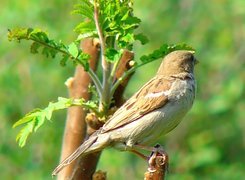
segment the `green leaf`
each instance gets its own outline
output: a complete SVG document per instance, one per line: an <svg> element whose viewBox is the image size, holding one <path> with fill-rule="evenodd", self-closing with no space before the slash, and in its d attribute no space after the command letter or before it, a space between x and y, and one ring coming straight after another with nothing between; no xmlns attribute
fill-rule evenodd
<svg viewBox="0 0 245 180"><path fill-rule="evenodd" d="M83 102L82 106L83 106L88 109L90 109L96 113L99 118L100 115L98 111L97 112L98 106L98 105L96 101L86 101L88 102Z"/></svg>
<svg viewBox="0 0 245 180"><path fill-rule="evenodd" d="M86 33L80 34L79 34L76 40L76 41L80 41L86 38L92 37L96 37L97 35L97 31L91 31Z"/></svg>
<svg viewBox="0 0 245 180"><path fill-rule="evenodd" d="M119 41L122 41L126 43L127 44L131 44L135 41L134 36L134 34L132 33L127 33L127 34L119 39Z"/></svg>
<svg viewBox="0 0 245 180"><path fill-rule="evenodd" d="M57 102L50 102L48 106L46 108L42 109L36 109L27 114L13 125L13 129L19 126L23 126L22 127L16 138L16 140L19 144L20 147L23 147L26 143L26 141L30 134L37 131L40 127L44 124L45 120L50 120L54 111L65 109L72 106L82 106L86 108L90 109L98 113L97 111L98 107L96 102L90 101L86 102L82 99L72 99L59 97Z"/></svg>
<svg viewBox="0 0 245 180"><path fill-rule="evenodd" d="M135 40L133 31L138 27L141 21L141 20L133 15L132 2L131 0L118 1L108 1L100 0L98 1L99 7L99 24L101 25L104 36L105 37L113 37L114 39L118 39L117 44L120 48L129 48L131 45ZM113 48L113 46L110 46L109 42L106 43L108 43L107 47L109 47Z"/></svg>
<svg viewBox="0 0 245 180"><path fill-rule="evenodd" d="M82 15L82 22L77 25L74 30L75 32L79 33L79 37L77 38L77 42L78 41L85 38L91 37L95 37L97 34L97 33L94 21L94 7L93 3L92 3L88 0L83 0L81 3L74 6L74 10L71 12L74 14L78 14Z"/></svg>
<svg viewBox="0 0 245 180"><path fill-rule="evenodd" d="M124 21L123 28L126 29L133 28L137 28L139 25L141 21L139 18L131 16L130 16Z"/></svg>
<svg viewBox="0 0 245 180"><path fill-rule="evenodd" d="M45 120L45 116L43 115L39 115L41 116L37 116L35 120L35 124L33 128L34 132L36 132L43 124Z"/></svg>
<svg viewBox="0 0 245 180"><path fill-rule="evenodd" d="M74 42L72 43L68 46L68 52L75 58L78 56L79 52L79 51L76 44Z"/></svg>
<svg viewBox="0 0 245 180"><path fill-rule="evenodd" d="M38 50L42 48L41 53L48 57L52 57L54 58L58 52L63 52L63 50L65 46L62 42L56 42L53 40L49 39L48 34L45 32L37 28L38 29L26 28L16 28L12 30L9 30L8 36L10 41L12 40L16 40L19 41L23 39L25 40L29 40L33 41L33 42L30 49L31 53L33 53L35 54L39 52Z"/></svg>
<svg viewBox="0 0 245 180"><path fill-rule="evenodd" d="M146 37L148 36L146 36L142 33L140 33L135 35L134 36L135 40L139 40L143 46L144 45L147 44L149 41L150 40Z"/></svg>
<svg viewBox="0 0 245 180"><path fill-rule="evenodd" d="M118 60L119 54L119 53L116 49L112 48L107 48L106 50L106 54L107 60L111 61L109 62L113 62L117 60Z"/></svg>
<svg viewBox="0 0 245 180"><path fill-rule="evenodd" d="M83 53L81 52L78 56L78 60L77 58L74 62L75 64L79 64L82 65L85 71L88 71L90 66L89 65L88 59L89 60L90 59L90 55L89 55L85 53Z"/></svg>
<svg viewBox="0 0 245 180"><path fill-rule="evenodd" d="M171 52L177 50L190 50L194 51L194 49L190 46L187 45L183 43L181 44L176 44L172 45L164 44L158 49L155 50L151 53L150 54L141 56L140 59L142 62L143 63L147 63L153 61L157 59L162 58Z"/></svg>
<svg viewBox="0 0 245 180"><path fill-rule="evenodd" d="M47 32L41 31L43 30L36 28L38 29L34 29L31 31L29 31L29 39L32 39L39 40L39 41L48 43L50 40L49 40Z"/></svg>
<svg viewBox="0 0 245 180"><path fill-rule="evenodd" d="M19 133L16 138L16 140L18 143L20 147L21 147L25 146L26 142L27 139L31 132L33 132L34 126L34 121L29 122L31 123L27 123L25 127L21 129Z"/></svg>
<svg viewBox="0 0 245 180"><path fill-rule="evenodd" d="M33 42L30 49L32 51L30 52L34 54L38 53L38 49L42 46L38 43L37 42Z"/></svg>
<svg viewBox="0 0 245 180"><path fill-rule="evenodd" d="M72 14L78 14L82 15L83 18L89 18L87 19L91 20L95 19L93 17L94 8L92 3L88 0L81 0L83 1L79 4L76 4L74 7L74 11L73 9Z"/></svg>
<svg viewBox="0 0 245 180"><path fill-rule="evenodd" d="M31 28L16 28L14 29L8 30L8 40L11 41L15 40L19 41L23 39L28 39L30 32L34 30Z"/></svg>
<svg viewBox="0 0 245 180"><path fill-rule="evenodd" d="M88 62L89 56L84 53L79 49L78 48L75 42L73 42L68 46L59 41L58 42L49 38L47 33L39 29L25 28L15 28L17 29L9 30L8 37L10 41L15 40L19 41L23 39L33 41L33 42L30 49L32 53L36 54L36 53L40 52L47 57L50 57L55 58L58 53L62 54L62 60L61 58L60 63L63 67L64 66L69 58L72 59L75 65L80 64L88 71L89 67Z"/></svg>
<svg viewBox="0 0 245 180"><path fill-rule="evenodd" d="M66 66L66 64L69 58L69 56L64 54L61 60L60 61L60 65L62 66Z"/></svg>
<svg viewBox="0 0 245 180"><path fill-rule="evenodd" d="M41 111L41 109L35 109L33 110L27 114L21 119L15 123L14 122L13 128L14 128L22 124L28 123L30 121L32 121L30 120L34 117L32 115L36 113Z"/></svg>
<svg viewBox="0 0 245 180"><path fill-rule="evenodd" d="M80 23L75 27L74 31L80 34L93 33L95 33L96 32L97 35L97 32L94 30L96 30L95 24L90 22L91 21L85 21Z"/></svg>

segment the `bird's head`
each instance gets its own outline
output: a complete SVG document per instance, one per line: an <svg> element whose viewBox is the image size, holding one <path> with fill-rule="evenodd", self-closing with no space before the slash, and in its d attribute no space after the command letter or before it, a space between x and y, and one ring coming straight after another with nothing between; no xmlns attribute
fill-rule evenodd
<svg viewBox="0 0 245 180"><path fill-rule="evenodd" d="M166 56L161 64L159 69L157 73L159 75L165 75L167 76L185 72L189 73L193 73L194 67L194 65L198 62L194 56L194 52L192 51L182 50L178 50L170 53Z"/></svg>

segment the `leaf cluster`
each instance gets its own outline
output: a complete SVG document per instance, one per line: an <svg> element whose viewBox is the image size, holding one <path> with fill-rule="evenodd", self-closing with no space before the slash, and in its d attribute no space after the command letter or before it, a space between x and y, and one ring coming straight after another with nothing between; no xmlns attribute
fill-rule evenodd
<svg viewBox="0 0 245 180"><path fill-rule="evenodd" d="M106 52L106 56L108 61L114 62L119 59L120 55L121 49L127 49L132 50L132 45L136 40L140 41L144 46L149 40L145 35L141 33L135 34L134 30L139 27L141 20L133 14L133 7L132 9L133 1L131 0L100 0L96 1L83 0L80 4L75 5L75 9L73 13L82 15L82 22L78 24L74 30L79 33L77 40L79 40L90 37L98 37L98 32L96 29L94 13L96 8L98 15L99 19L98 19L105 42Z"/></svg>
<svg viewBox="0 0 245 180"><path fill-rule="evenodd" d="M21 125L24 125L21 129L19 133L16 138L16 141L18 141L20 147L26 146L25 145L28 137L31 133L35 132L42 126L46 119L47 120L51 120L52 115L54 111L65 109L72 106L81 106L88 109L93 109L96 114L98 113L96 109L98 108L96 104L90 101L85 102L84 99L71 99L67 98L59 97L57 102L50 102L46 108L42 109L35 109L27 114L13 125L14 128Z"/></svg>
<svg viewBox="0 0 245 180"><path fill-rule="evenodd" d="M72 14L77 14L81 15L81 22L75 27L74 31L78 33L79 35L77 39L77 41L79 41L85 38L92 37L96 37L98 36L98 32L97 34L94 18L94 5L91 1L87 0L82 0L78 5L77 3L74 7L74 11L73 9Z"/></svg>
<svg viewBox="0 0 245 180"><path fill-rule="evenodd" d="M101 26L104 33L105 38L109 39L111 38L115 38L116 44L118 47L123 48L130 48L135 40L139 40L142 41L142 44L145 44L147 40L146 36L145 39L141 38L142 34L136 35L134 34L134 30L139 27L141 21L138 17L134 16L133 11L132 4L133 4L132 0L122 0L124 1L117 0L113 2L112 0L100 0L98 4L99 4L99 14L100 19L99 21Z"/></svg>
<svg viewBox="0 0 245 180"><path fill-rule="evenodd" d="M16 40L19 42L22 40L31 40L32 42L30 49L30 52L34 54L40 53L46 56L46 57L50 57L55 58L58 53L62 54L62 59L61 57L60 64L63 66L65 66L68 59L72 60L74 64L80 64L86 69L84 70L88 70L89 66L88 62L89 56L89 55L82 52L78 47L77 43L73 42L69 45L65 45L62 41L58 41L58 42L54 40L49 38L48 33L37 28L36 29L28 28L16 28L12 30L9 30L8 35L9 42L10 41Z"/></svg>

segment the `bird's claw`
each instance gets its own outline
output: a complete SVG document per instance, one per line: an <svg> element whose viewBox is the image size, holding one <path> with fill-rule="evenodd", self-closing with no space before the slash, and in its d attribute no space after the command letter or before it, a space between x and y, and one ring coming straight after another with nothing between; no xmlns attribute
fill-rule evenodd
<svg viewBox="0 0 245 180"><path fill-rule="evenodd" d="M167 171L168 165L168 156L167 154L159 144L158 143L155 147L154 145L154 149L151 154L148 161L149 166L148 169L149 172L154 172L160 169L164 169L162 170Z"/></svg>

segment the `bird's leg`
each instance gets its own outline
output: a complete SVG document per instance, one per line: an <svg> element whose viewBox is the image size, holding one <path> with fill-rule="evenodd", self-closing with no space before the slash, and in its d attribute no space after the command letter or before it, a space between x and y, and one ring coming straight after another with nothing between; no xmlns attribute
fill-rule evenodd
<svg viewBox="0 0 245 180"><path fill-rule="evenodd" d="M146 156L138 151L137 151L133 149L130 149L132 150L128 150L131 152L144 159L144 160L148 160L149 158L150 157Z"/></svg>
<svg viewBox="0 0 245 180"><path fill-rule="evenodd" d="M125 142L124 144L124 150L127 151L128 151L135 154L140 157L144 159L144 160L148 160L149 158L140 152L135 149L134 145L129 144L131 145L127 145Z"/></svg>
<svg viewBox="0 0 245 180"><path fill-rule="evenodd" d="M165 154L163 155L167 156L167 154L159 144L158 144L153 147L146 146L138 144L136 144L132 146L126 146L126 149L131 152L146 160L149 160L151 156L153 156L154 153L161 154ZM146 156L135 149L147 150L145 151L151 151L151 155L149 156L150 157Z"/></svg>
<svg viewBox="0 0 245 180"><path fill-rule="evenodd" d="M146 146L138 144L132 146L134 147L130 149L130 151L136 154L146 160L148 160L149 167L148 170L150 172L156 171L158 169L162 167L166 171L167 171L168 163L168 156L166 152L162 147L158 144L153 147ZM148 157L139 152L134 149L140 149L148 151L151 151L151 155Z"/></svg>
<svg viewBox="0 0 245 180"><path fill-rule="evenodd" d="M136 144L132 146L135 148L136 148L152 152L153 153L154 152L158 152L162 154L166 154L166 153L162 147L163 146L161 146L158 144L153 147L145 146L140 144Z"/></svg>

